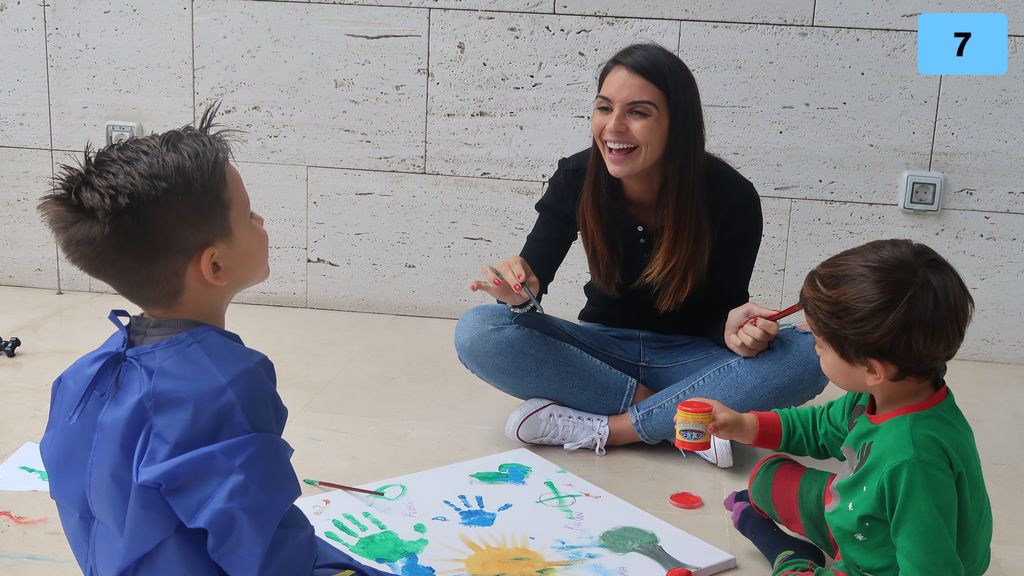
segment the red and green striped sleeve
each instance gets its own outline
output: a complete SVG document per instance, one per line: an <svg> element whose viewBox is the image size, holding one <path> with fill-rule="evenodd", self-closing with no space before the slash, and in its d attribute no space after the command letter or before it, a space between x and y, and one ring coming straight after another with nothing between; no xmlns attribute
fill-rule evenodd
<svg viewBox="0 0 1024 576"><path fill-rule="evenodd" d="M834 458L845 460L841 447L849 432L851 417L856 405L867 402L867 395L848 393L842 397L823 405L780 409L769 412L753 412L758 419L758 433L751 445L799 456L808 456L818 459Z"/></svg>

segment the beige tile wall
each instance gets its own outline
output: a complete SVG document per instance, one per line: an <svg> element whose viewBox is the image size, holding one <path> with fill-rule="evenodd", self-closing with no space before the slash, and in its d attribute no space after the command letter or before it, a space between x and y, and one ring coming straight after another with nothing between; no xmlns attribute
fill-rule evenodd
<svg viewBox="0 0 1024 576"><path fill-rule="evenodd" d="M711 150L733 163L762 193L766 232L751 287L752 297L773 307L790 304L807 269L837 250L878 237L909 237L926 241L956 263L975 294L979 309L962 357L1017 362L1024 352L1012 328L1024 324L1024 186L1019 167L1024 146L1024 67L1021 63L1024 5L1014 1L769 0L764 2L644 0L620 3L601 0L384 0L293 2L244 0L96 0L0 1L0 275L0 284L52 287L68 290L106 291L110 288L85 276L60 257L33 208L54 168L89 141L102 142L105 120L139 120L147 131L161 131L191 122L208 102L224 99L222 123L247 132L235 156L256 208L266 216L271 239L271 280L240 295L243 302L450 317L485 299L464 289L482 265L517 252L534 219L533 207L559 158L588 146L590 105L600 64L619 48L634 41L656 41L676 51L692 67L701 88ZM1002 77L922 77L916 71L916 15L922 11L1002 11L1010 20L1010 71ZM923 217L895 209L897 180L904 169L930 169L946 173L948 192L943 212ZM545 301L549 311L572 318L581 304L587 266L576 244Z"/></svg>

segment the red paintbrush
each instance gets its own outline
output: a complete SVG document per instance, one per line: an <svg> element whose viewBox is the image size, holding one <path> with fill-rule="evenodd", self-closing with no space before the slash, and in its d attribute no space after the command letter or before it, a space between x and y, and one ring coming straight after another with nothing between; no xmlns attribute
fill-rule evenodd
<svg viewBox="0 0 1024 576"><path fill-rule="evenodd" d="M799 304L795 304L785 309L763 319L774 322L784 318L793 314L801 310L802 306ZM754 322L756 317L749 320L748 319L748 323Z"/></svg>
<svg viewBox="0 0 1024 576"><path fill-rule="evenodd" d="M795 304L773 315L767 317L764 319L774 322L793 314L801 310L802 306L799 304Z"/></svg>

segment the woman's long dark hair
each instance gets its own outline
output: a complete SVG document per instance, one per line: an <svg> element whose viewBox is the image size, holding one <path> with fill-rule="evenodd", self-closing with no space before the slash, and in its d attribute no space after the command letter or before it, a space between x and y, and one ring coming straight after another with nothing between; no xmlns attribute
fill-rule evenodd
<svg viewBox="0 0 1024 576"><path fill-rule="evenodd" d="M620 65L642 77L659 89L667 100L669 121L668 139L664 154L664 175L657 197L657 221L654 253L637 282L653 287L657 308L663 313L676 309L702 279L709 258L710 232L705 184L705 132L698 87L690 70L675 54L657 44L635 44L622 49L605 64L598 78L598 92L612 69ZM592 145L587 173L582 191L578 217L582 241L588 258L592 279L597 287L611 295L619 294L621 279L622 242L612 225L611 211L617 209L611 193L612 177L608 171L599 147L600 143L595 140Z"/></svg>

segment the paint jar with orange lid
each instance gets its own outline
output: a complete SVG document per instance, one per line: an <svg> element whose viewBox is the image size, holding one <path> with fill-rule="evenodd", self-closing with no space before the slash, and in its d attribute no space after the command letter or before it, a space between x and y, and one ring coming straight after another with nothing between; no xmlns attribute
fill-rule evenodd
<svg viewBox="0 0 1024 576"><path fill-rule="evenodd" d="M712 420L712 406L704 402L690 400L678 403L675 421L675 446L681 449L692 451L702 451L710 448L710 435L706 429Z"/></svg>

